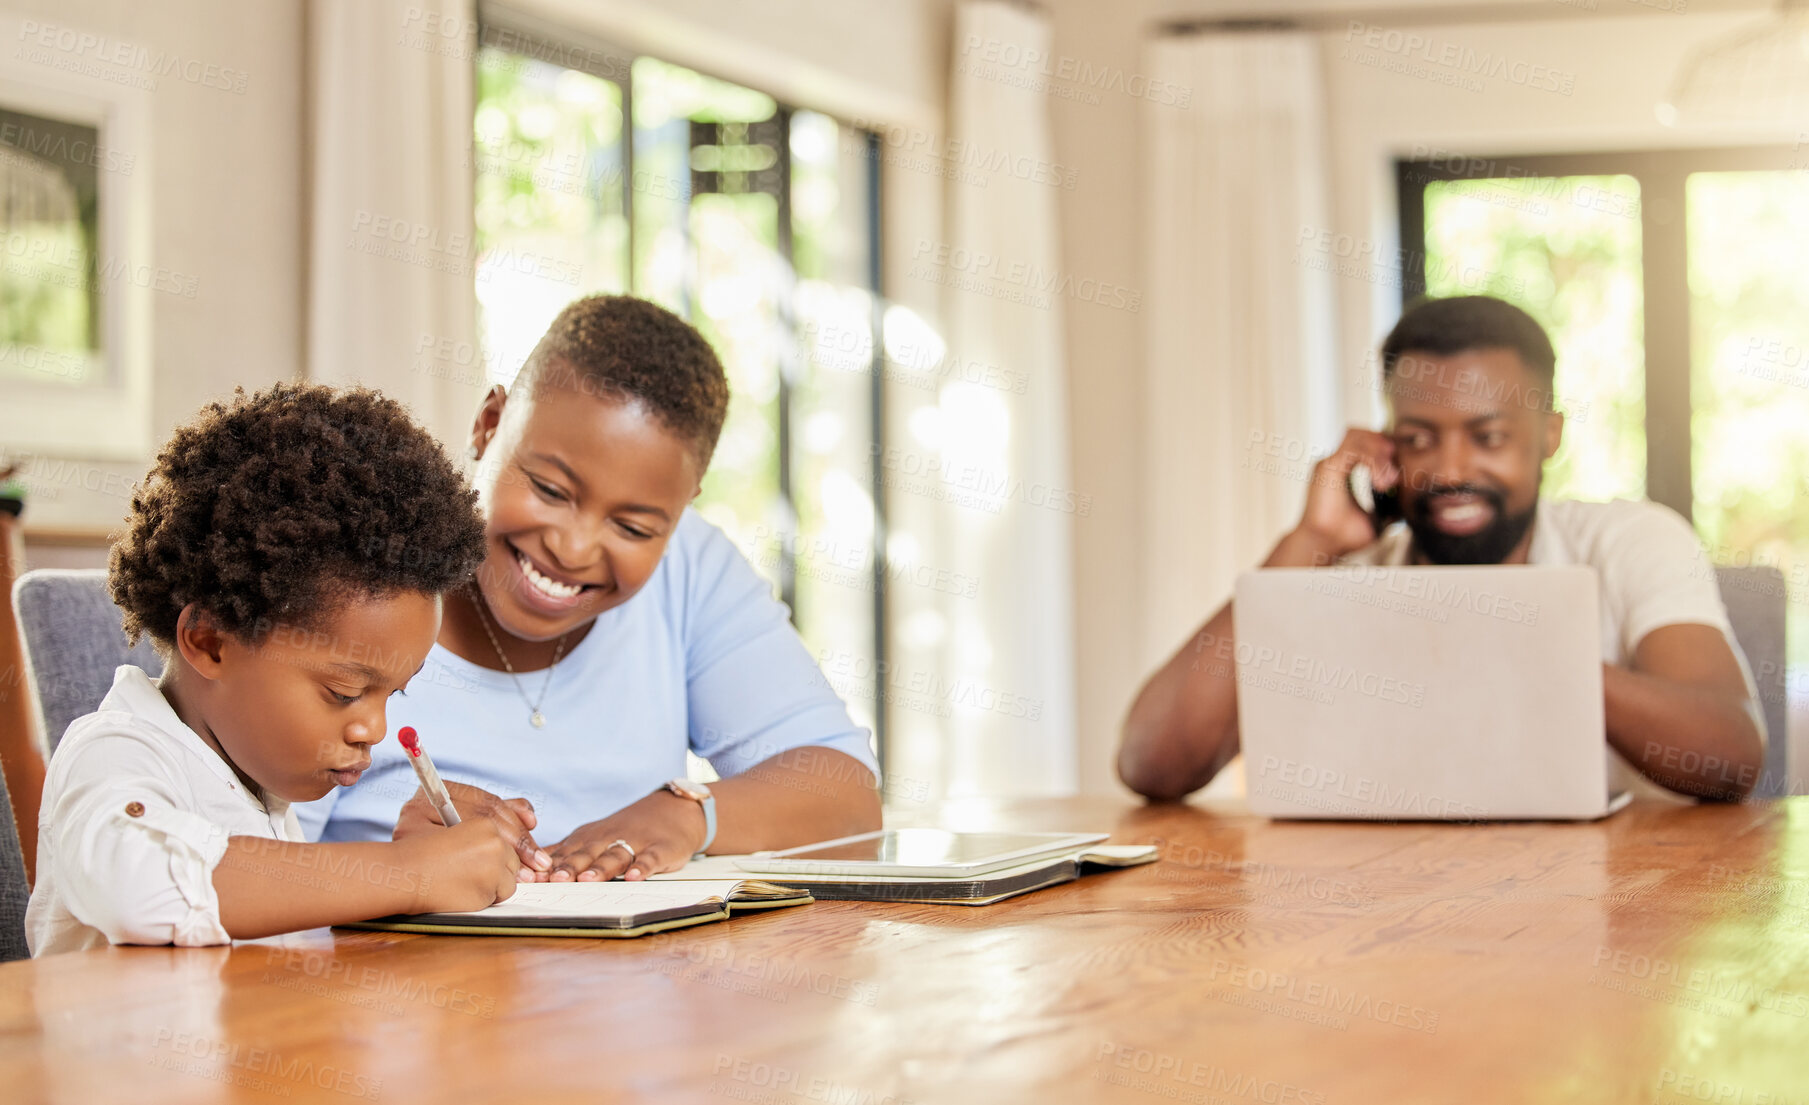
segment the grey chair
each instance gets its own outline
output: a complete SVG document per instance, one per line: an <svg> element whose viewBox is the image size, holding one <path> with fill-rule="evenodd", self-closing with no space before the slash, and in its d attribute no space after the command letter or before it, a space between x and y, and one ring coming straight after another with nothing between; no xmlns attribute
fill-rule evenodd
<svg viewBox="0 0 1809 1105"><path fill-rule="evenodd" d="M114 670L122 664L133 663L156 679L164 665L147 638L128 648L122 625L122 613L107 594L105 570L36 570L23 574L14 584L13 599L51 753L71 722L97 707L111 687Z"/></svg>
<svg viewBox="0 0 1809 1105"><path fill-rule="evenodd" d="M1755 680L1768 733L1765 768L1752 796L1765 799L1790 794L1795 790L1788 773L1786 610L1789 596L1782 572L1773 566L1717 567L1717 580L1736 640L1747 660Z"/></svg>
<svg viewBox="0 0 1809 1105"><path fill-rule="evenodd" d="M16 831L11 804L3 776L0 776L0 963L29 957L24 920L29 897L29 889L21 844Z"/></svg>
<svg viewBox="0 0 1809 1105"><path fill-rule="evenodd" d="M71 721L94 710L109 690L116 666L132 663L156 677L162 672L162 662L147 639L129 648L123 631L121 612L108 596L104 570L39 570L26 573L14 583L13 599L50 751L54 750ZM24 921L29 892L21 846L17 836L10 800L0 779L0 962L29 956Z"/></svg>

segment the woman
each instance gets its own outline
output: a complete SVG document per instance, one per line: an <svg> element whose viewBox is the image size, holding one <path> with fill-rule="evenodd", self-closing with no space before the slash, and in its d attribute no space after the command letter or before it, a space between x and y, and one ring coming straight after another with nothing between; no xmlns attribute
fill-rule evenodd
<svg viewBox="0 0 1809 1105"><path fill-rule="evenodd" d="M492 388L474 420L469 452L486 524L486 557L472 584L449 592L436 648L389 712L391 727L413 726L448 781L460 808L493 818L518 841L524 880L638 879L682 866L696 852L738 853L804 843L879 828L880 814L869 735L853 724L762 579L725 535L690 510L724 422L729 392L720 362L695 329L654 304L628 296L579 299L561 312L526 362L512 389ZM322 840L386 839L434 824L402 750L384 741L364 781L300 813ZM684 782L687 748L710 762L722 779L704 789Z"/></svg>

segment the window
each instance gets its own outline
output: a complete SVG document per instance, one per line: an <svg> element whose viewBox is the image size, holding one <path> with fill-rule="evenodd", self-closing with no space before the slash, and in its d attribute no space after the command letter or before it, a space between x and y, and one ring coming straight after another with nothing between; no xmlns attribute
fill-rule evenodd
<svg viewBox="0 0 1809 1105"><path fill-rule="evenodd" d="M1756 673L1802 698L1801 675L1809 661L1809 432L1809 269L1809 171L1788 149L1744 148L1480 159L1459 157L1397 163L1403 254L1410 259L1403 296L1490 293L1518 304L1548 327L1558 354L1557 399L1567 414L1565 446L1548 469L1547 494L1584 498L1649 497L1689 517L1718 565L1774 564L1786 578L1791 680Z"/></svg>
<svg viewBox="0 0 1809 1105"><path fill-rule="evenodd" d="M1547 470L1546 494L1601 500L1646 494L1646 423L1639 186L1631 176L1574 176L1566 177L1436 181L1425 187L1425 291L1436 296L1491 294L1510 300L1542 322L1559 352L1558 401L1567 416L1563 447Z"/></svg>
<svg viewBox="0 0 1809 1105"><path fill-rule="evenodd" d="M486 372L491 380L508 383L558 309L583 294L627 292L657 301L695 324L721 356L732 388L729 415L697 509L731 535L772 582L812 651L820 657L846 656L868 671L883 657L883 510L871 459L882 421L874 335L879 320L877 141L825 114L789 107L760 92L652 58L489 25L479 54L472 162L476 177L476 285ZM884 738L878 701L849 700L855 719Z"/></svg>

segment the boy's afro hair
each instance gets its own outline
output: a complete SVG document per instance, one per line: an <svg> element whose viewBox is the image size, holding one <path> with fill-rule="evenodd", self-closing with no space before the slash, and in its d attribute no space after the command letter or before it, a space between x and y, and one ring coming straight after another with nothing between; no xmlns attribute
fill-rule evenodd
<svg viewBox="0 0 1809 1105"><path fill-rule="evenodd" d="M437 594L469 577L484 554L484 531L475 498L435 440L412 421L400 404L372 390L283 383L249 396L240 388L230 403L212 403L170 437L144 482L135 488L127 532L110 551L109 587L132 643L148 633L161 648L174 643L180 611L197 603L227 632L255 644L279 624L314 627L332 604L356 597L380 597L403 591Z"/></svg>

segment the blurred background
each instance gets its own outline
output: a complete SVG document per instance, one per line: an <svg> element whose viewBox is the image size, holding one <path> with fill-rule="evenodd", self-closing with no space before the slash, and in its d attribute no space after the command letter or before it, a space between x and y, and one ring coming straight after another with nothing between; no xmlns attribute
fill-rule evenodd
<svg viewBox="0 0 1809 1105"><path fill-rule="evenodd" d="M654 299L694 322L721 353L734 391L729 420L699 507L767 573L828 677L881 746L889 800L1110 791L1117 727L1135 690L1296 518L1307 473L1351 424L1379 424L1375 345L1413 295L1490 293L1524 306L1551 330L1568 433L1545 493L1583 498L1650 497L1689 516L1717 565L1775 564L1789 627L1789 666L1757 673L1764 694L1789 705L1795 764L1809 728L1809 510L1809 7L1738 0L1113 0L659 0L259 0L0 0L0 459L19 464L30 566L97 566L158 441L208 399L290 378L367 383L402 399L456 451L484 388L509 382L552 315L577 295L621 291Z"/></svg>

